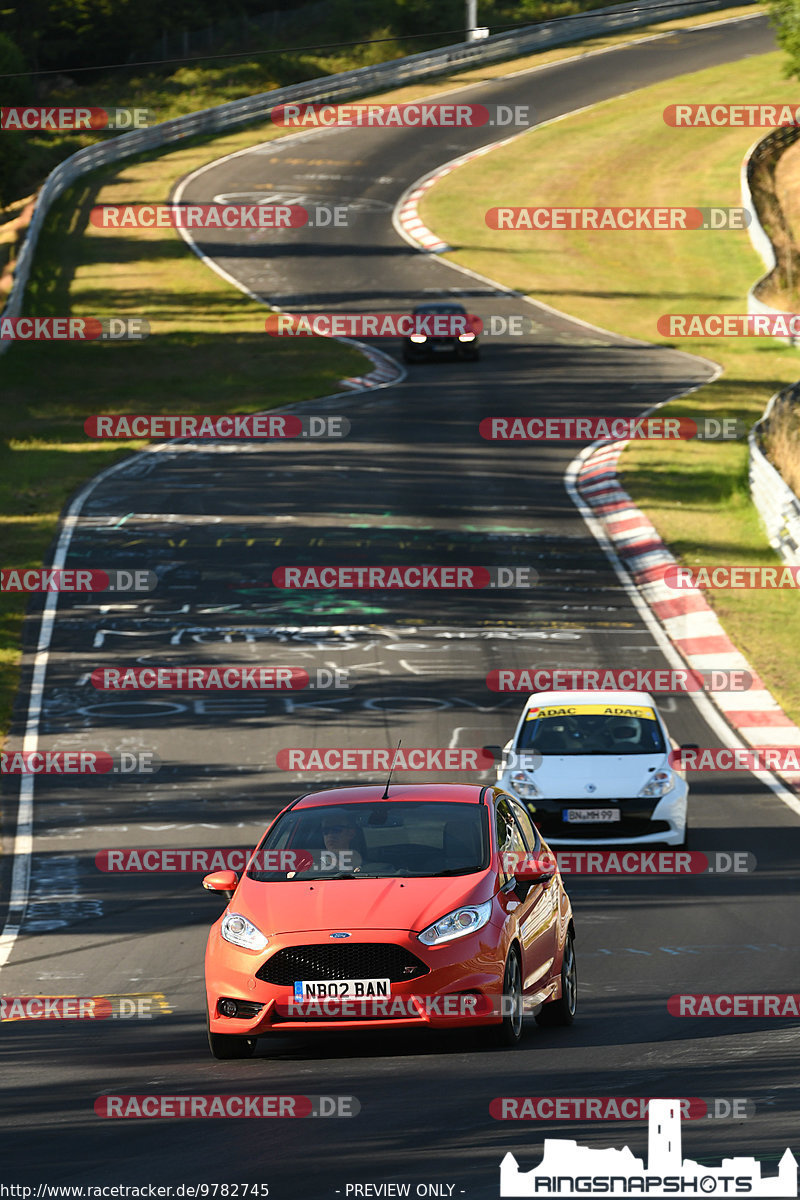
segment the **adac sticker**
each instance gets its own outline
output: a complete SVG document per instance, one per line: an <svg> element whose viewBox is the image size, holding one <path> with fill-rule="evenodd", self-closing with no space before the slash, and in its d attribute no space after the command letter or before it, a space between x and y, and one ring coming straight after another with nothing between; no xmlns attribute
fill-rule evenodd
<svg viewBox="0 0 800 1200"><path fill-rule="evenodd" d="M647 719L655 719L655 714L653 708L641 706L596 704L584 705L561 706L531 709L526 716L526 721L538 718L544 719L567 716L588 714L603 715L615 717L635 717Z"/></svg>

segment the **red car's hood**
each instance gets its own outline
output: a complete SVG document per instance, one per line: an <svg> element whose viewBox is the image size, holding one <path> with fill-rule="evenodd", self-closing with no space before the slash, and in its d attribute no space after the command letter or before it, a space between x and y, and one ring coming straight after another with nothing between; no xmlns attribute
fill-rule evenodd
<svg viewBox="0 0 800 1200"><path fill-rule="evenodd" d="M244 877L229 908L251 919L267 936L310 931L399 930L419 932L460 905L480 903L492 898L495 875L488 870L473 874L456 877L323 880L312 881L260 882Z"/></svg>

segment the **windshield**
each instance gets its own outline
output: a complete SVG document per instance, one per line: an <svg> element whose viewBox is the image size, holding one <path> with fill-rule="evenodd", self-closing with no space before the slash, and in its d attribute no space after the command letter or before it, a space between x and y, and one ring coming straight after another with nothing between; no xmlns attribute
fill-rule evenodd
<svg viewBox="0 0 800 1200"><path fill-rule="evenodd" d="M518 750L534 750L544 755L570 756L585 755L649 755L666 752L660 727L653 708L637 705L575 704L532 708L527 714L517 745Z"/></svg>
<svg viewBox="0 0 800 1200"><path fill-rule="evenodd" d="M378 803L292 809L283 815L262 841L247 876L260 881L283 882L313 878L382 878L460 875L487 869L489 861L487 809L485 805L429 802Z"/></svg>

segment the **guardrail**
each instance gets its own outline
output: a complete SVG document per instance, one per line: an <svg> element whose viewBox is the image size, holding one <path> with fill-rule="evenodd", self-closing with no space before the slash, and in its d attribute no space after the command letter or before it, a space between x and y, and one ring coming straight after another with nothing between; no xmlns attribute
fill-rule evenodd
<svg viewBox="0 0 800 1200"><path fill-rule="evenodd" d="M773 410L783 404L793 406L800 405L800 382L775 394L770 400L761 419L753 426L749 434L749 478L751 495L765 526L770 544L781 556L786 563L800 566L800 500L761 450L760 443L762 434L768 430Z"/></svg>
<svg viewBox="0 0 800 1200"><path fill-rule="evenodd" d="M47 177L38 194L36 207L14 271L14 282L2 317L20 316L38 237L50 206L76 179L106 164L202 134L215 134L236 126L265 119L276 105L299 101L342 100L363 96L390 86L415 82L473 64L484 64L597 36L752 2L749 0L641 0L639 4L599 9L475 41L465 42L374 66L360 68L244 98L124 134L79 150L59 164ZM0 340L0 354L7 349L11 342Z"/></svg>

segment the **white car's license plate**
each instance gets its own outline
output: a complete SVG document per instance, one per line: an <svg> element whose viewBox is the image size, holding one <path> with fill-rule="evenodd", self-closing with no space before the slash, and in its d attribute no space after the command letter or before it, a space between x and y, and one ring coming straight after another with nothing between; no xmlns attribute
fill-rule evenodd
<svg viewBox="0 0 800 1200"><path fill-rule="evenodd" d="M434 344L432 348L433 348L434 352L451 352L453 348L451 345L445 344Z"/></svg>
<svg viewBox="0 0 800 1200"><path fill-rule="evenodd" d="M389 997L391 993L391 980L387 979L368 979L321 981L294 981L294 999L305 1001L324 999L356 999L382 997Z"/></svg>
<svg viewBox="0 0 800 1200"><path fill-rule="evenodd" d="M592 809L571 809L563 810L563 820L569 823L606 823L618 821L622 818L619 808L594 808Z"/></svg>

